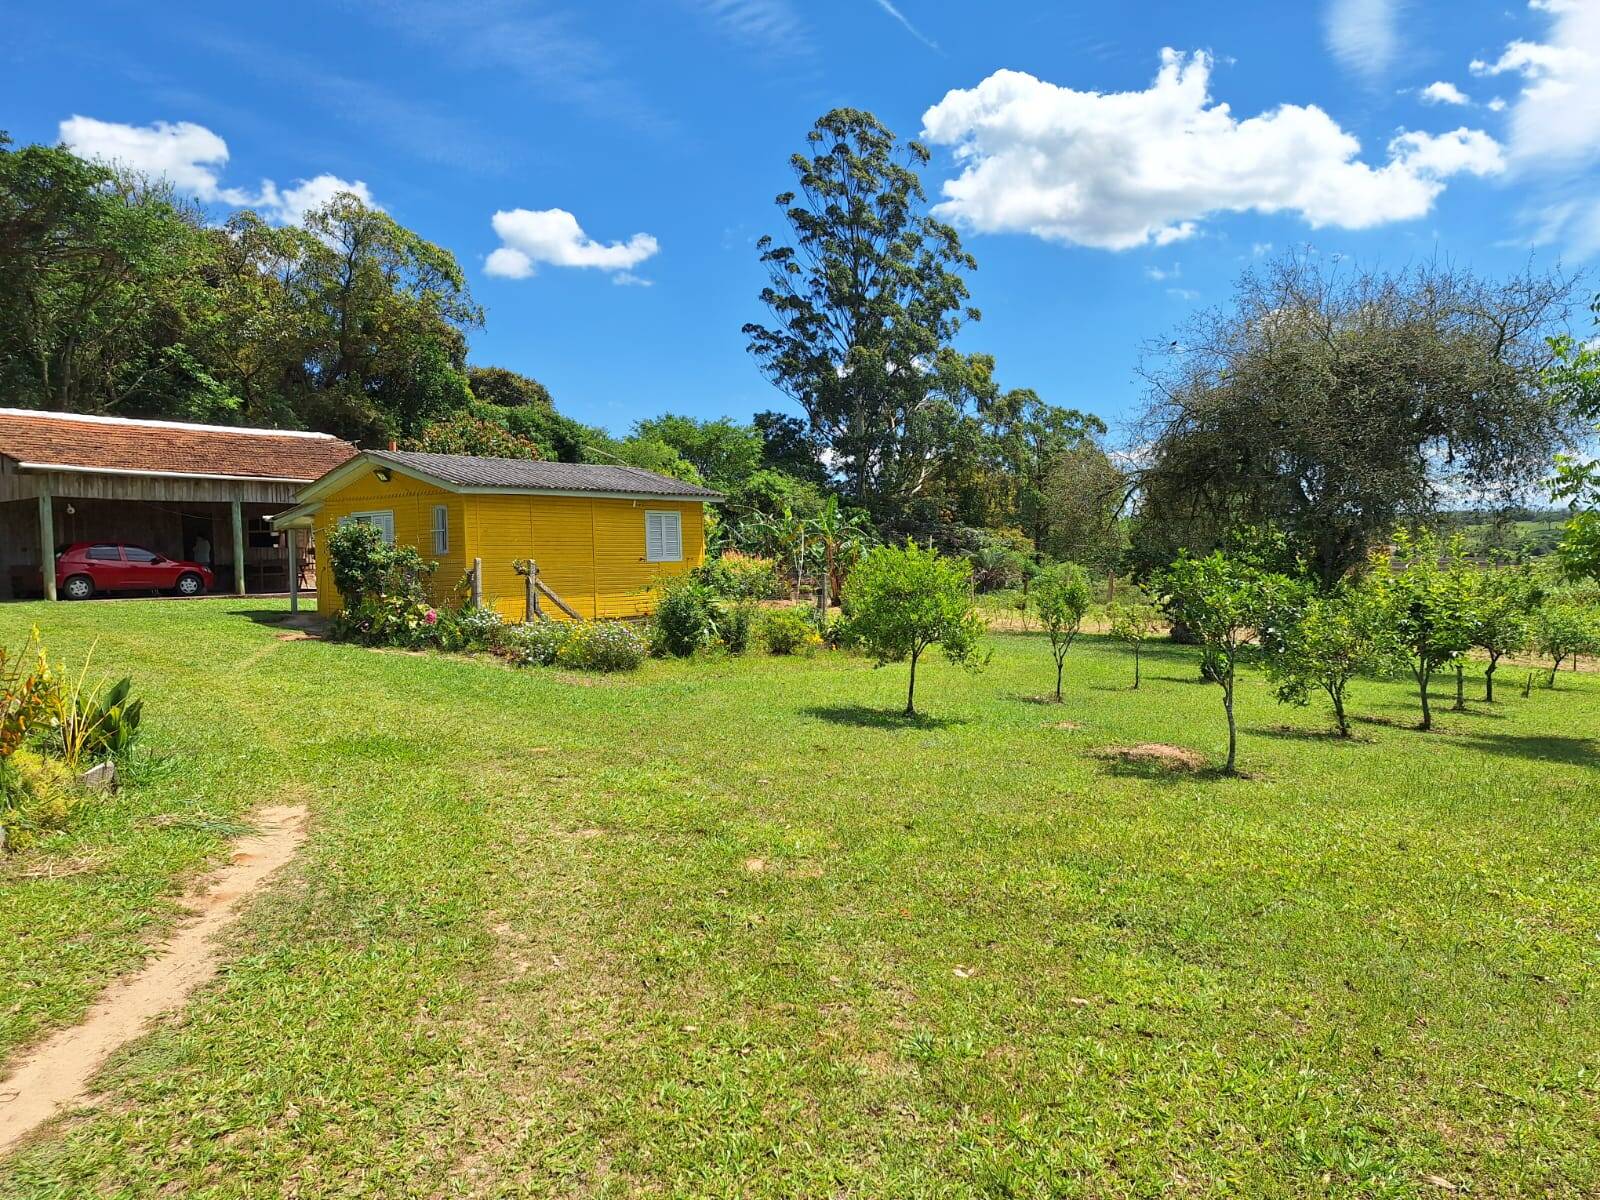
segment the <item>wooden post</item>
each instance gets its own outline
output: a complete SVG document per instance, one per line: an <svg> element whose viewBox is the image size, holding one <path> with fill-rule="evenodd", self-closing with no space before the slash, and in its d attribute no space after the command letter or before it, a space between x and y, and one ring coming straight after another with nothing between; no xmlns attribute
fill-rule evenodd
<svg viewBox="0 0 1600 1200"><path fill-rule="evenodd" d="M288 581L291 613L297 613L299 609L299 571L297 537L297 530L290 528L286 532L288 559Z"/></svg>
<svg viewBox="0 0 1600 1200"><path fill-rule="evenodd" d="M532 624L538 611L538 602L534 579L534 568L531 567L525 578L525 624Z"/></svg>
<svg viewBox="0 0 1600 1200"><path fill-rule="evenodd" d="M57 599L54 546L55 538L52 497L46 489L39 494L39 518L41 545L40 557L44 594L47 600L53 601Z"/></svg>
<svg viewBox="0 0 1600 1200"><path fill-rule="evenodd" d="M242 506L241 501L235 499L230 502L234 567L234 593L243 597L246 593L245 566L245 543L243 529Z"/></svg>
<svg viewBox="0 0 1600 1200"><path fill-rule="evenodd" d="M471 574L471 603L473 608L482 608L482 557L474 557Z"/></svg>

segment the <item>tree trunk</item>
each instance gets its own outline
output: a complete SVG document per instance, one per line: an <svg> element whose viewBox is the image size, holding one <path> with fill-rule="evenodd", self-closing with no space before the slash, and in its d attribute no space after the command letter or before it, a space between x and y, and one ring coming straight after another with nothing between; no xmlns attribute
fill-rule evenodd
<svg viewBox="0 0 1600 1200"><path fill-rule="evenodd" d="M1420 667L1415 672L1419 685L1419 690L1422 713L1422 718L1419 728L1425 731L1432 729L1432 717L1428 694L1431 675L1431 670Z"/></svg>
<svg viewBox="0 0 1600 1200"><path fill-rule="evenodd" d="M1337 726L1340 736L1347 738L1351 736L1349 725L1344 709L1342 689L1329 688L1328 693L1332 701Z"/></svg>
<svg viewBox="0 0 1600 1200"><path fill-rule="evenodd" d="M920 652L913 652L910 658L910 666L907 703L905 713L907 717L915 716L914 701L914 694L918 656Z"/></svg>
<svg viewBox="0 0 1600 1200"><path fill-rule="evenodd" d="M1494 674L1497 667L1498 656L1491 656L1485 675L1485 703L1493 703L1493 697Z"/></svg>
<svg viewBox="0 0 1600 1200"><path fill-rule="evenodd" d="M1139 643L1135 642L1134 647L1135 669L1135 678L1133 686L1134 690L1138 690L1140 686L1140 648Z"/></svg>
<svg viewBox="0 0 1600 1200"><path fill-rule="evenodd" d="M1059 657L1055 660L1057 669L1055 691L1055 701L1059 703L1062 701L1062 678L1063 674L1064 658Z"/></svg>
<svg viewBox="0 0 1600 1200"><path fill-rule="evenodd" d="M1230 775L1235 773L1237 735L1233 701L1233 678L1230 670L1224 684L1224 704L1228 727L1228 749L1224 772Z"/></svg>
<svg viewBox="0 0 1600 1200"><path fill-rule="evenodd" d="M1464 665L1458 662L1455 667L1456 679L1456 691L1454 707L1454 711L1465 711L1464 686Z"/></svg>

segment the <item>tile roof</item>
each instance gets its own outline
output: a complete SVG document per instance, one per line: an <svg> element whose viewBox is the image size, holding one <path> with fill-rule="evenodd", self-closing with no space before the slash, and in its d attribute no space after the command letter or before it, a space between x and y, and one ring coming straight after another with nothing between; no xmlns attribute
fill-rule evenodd
<svg viewBox="0 0 1600 1200"><path fill-rule="evenodd" d="M418 452L366 451L372 461L389 461L402 468L410 467L443 482L458 486L541 491L614 493L695 499L721 499L717 492L636 467L538 461Z"/></svg>
<svg viewBox="0 0 1600 1200"><path fill-rule="evenodd" d="M0 407L0 454L22 463L90 471L126 472L313 481L357 454L355 445L324 434L101 417Z"/></svg>

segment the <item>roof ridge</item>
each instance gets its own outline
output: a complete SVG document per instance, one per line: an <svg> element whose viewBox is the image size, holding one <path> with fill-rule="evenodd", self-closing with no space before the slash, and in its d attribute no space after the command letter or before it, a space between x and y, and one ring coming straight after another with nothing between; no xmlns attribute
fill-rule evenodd
<svg viewBox="0 0 1600 1200"><path fill-rule="evenodd" d="M253 427L215 425L155 419L134 418L5 407L0 407L0 416L11 416L123 426L178 429L196 431L299 438L319 440L343 441L334 435L313 431L290 430Z"/></svg>

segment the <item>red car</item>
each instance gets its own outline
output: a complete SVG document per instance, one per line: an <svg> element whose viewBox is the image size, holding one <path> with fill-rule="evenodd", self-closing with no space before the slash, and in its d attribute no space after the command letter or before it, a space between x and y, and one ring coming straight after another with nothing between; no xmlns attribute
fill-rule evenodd
<svg viewBox="0 0 1600 1200"><path fill-rule="evenodd" d="M120 543L77 543L59 547L56 556L56 583L58 596L76 600L87 599L98 591L171 590L182 596L198 595L214 587L214 573L208 566L193 562L172 560L142 547Z"/></svg>

